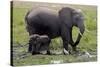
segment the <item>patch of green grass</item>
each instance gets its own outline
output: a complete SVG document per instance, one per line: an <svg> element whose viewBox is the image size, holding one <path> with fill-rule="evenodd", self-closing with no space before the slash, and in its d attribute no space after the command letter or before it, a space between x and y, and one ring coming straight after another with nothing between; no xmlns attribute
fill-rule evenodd
<svg viewBox="0 0 100 67"><path fill-rule="evenodd" d="M25 21L24 20L25 14L27 11L27 9L23 8L13 8L13 42L18 43L24 44L28 42L28 33L26 32Z"/></svg>
<svg viewBox="0 0 100 67"><path fill-rule="evenodd" d="M51 64L51 61L54 60L63 60L63 63L81 62L90 61L96 61L97 59L97 57L94 57L88 60L81 59L76 56L72 55L34 55L34 56L28 53L27 54L27 50L28 46L26 45L26 47L19 47L24 45L27 43L28 43L29 38L28 33L26 30L25 25L26 27L24 19L25 15L30 8L33 7L33 8L39 6L41 6L41 4L35 3L25 3L21 4L20 2L20 4L15 2L13 8L13 18L12 16L13 22L12 21L13 25L13 44L14 50L13 48L14 54L15 56L13 61L15 62L13 63L15 66L18 65L30 65L47 64ZM97 27L96 17L97 18L96 12L97 14L96 9L96 7L94 6L85 6L77 5L79 6L75 5L62 5L54 7L56 5L52 4L44 4L49 8L57 10L63 7L64 6L68 6L76 8L78 8L82 9L83 13L85 17L85 28L86 28L83 36L78 46L78 48L80 51L84 51L85 50L91 53L93 53L93 51L96 55L97 53ZM62 41L61 38L57 38L53 39L50 45L50 49L53 50L58 50L62 51L63 49ZM76 40L78 32L78 29L75 27L73 27L73 37L74 41ZM24 52L26 57L21 57L24 56L23 54ZM15 47L16 46L18 47Z"/></svg>

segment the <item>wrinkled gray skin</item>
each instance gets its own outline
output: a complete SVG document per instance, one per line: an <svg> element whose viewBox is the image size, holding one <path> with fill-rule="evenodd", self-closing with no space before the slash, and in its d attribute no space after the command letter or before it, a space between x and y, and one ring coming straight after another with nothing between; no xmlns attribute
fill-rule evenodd
<svg viewBox="0 0 100 67"><path fill-rule="evenodd" d="M65 50L68 51L68 45L69 43L72 47L74 51L76 51L76 47L79 43L83 33L84 33L85 28L84 25L84 18L81 10L77 9L74 9L69 7L65 7L58 11L57 15L55 12L56 11L43 7L38 7L40 8L33 9L28 12L25 17L27 31L29 32L29 36L34 35L32 34L46 35L51 39L58 37L61 37L63 41L63 44L64 52ZM72 30L73 26L75 26L79 28L80 32L78 35L78 36L75 42L73 41L72 36ZM31 52L32 50L32 46L33 45L29 44L29 48L28 51ZM66 54L65 52L63 53Z"/></svg>
<svg viewBox="0 0 100 67"><path fill-rule="evenodd" d="M41 36L37 34L32 35L30 36L30 40L29 43L32 44L32 55L37 54L50 54L49 48L50 38L46 35L41 35Z"/></svg>

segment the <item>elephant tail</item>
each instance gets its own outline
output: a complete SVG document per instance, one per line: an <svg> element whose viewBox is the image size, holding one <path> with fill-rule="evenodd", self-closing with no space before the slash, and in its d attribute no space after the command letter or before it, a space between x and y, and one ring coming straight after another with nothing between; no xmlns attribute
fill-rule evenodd
<svg viewBox="0 0 100 67"><path fill-rule="evenodd" d="M28 11L25 16L25 21L26 27L27 33L28 31L29 21L28 20L28 16L30 12L31 11Z"/></svg>
<svg viewBox="0 0 100 67"><path fill-rule="evenodd" d="M30 12L31 11L28 11L25 16L25 23L29 22L28 21L28 19L27 18Z"/></svg>

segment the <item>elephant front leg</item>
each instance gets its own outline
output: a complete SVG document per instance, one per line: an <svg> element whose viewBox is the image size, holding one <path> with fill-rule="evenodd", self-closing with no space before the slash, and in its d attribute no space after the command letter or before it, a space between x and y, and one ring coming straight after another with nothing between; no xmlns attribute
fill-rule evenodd
<svg viewBox="0 0 100 67"><path fill-rule="evenodd" d="M67 27L63 28L62 27L62 32L61 33L63 34L61 34L63 42L63 46L64 50L63 51L65 55L68 55L69 53L68 46L70 39L70 37L69 28L65 28Z"/></svg>
<svg viewBox="0 0 100 67"><path fill-rule="evenodd" d="M63 41L63 48L64 46L63 52L66 56L67 55L69 54L68 45L68 41Z"/></svg>

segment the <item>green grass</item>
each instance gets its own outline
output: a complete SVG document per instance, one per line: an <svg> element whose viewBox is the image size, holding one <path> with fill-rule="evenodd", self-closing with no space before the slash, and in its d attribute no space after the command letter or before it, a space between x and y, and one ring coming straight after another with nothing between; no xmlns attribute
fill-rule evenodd
<svg viewBox="0 0 100 67"><path fill-rule="evenodd" d="M33 7L33 8L38 6L45 5L43 4L39 3L40 4L36 3L27 3L15 2L13 8L13 18L12 16L13 22L12 21L13 25L13 49L14 53L13 51L14 56L13 59L14 63L13 63L15 66L20 65L30 65L47 64L52 64L51 61L54 60L63 60L63 63L81 62L92 61L96 61L97 59L97 57L94 57L87 60L79 58L78 56L70 55L36 55L32 56L29 52L28 54L27 51L28 45L24 45L27 43L28 43L29 38L28 33L26 30L25 25L24 17L28 10ZM96 12L97 14L96 10L96 6L90 6L74 5L62 5L58 6L54 7L53 8L54 4L47 4L45 3L46 6L49 8L53 9L58 10L62 7L65 6L69 6L71 7L83 9L82 10L85 17L85 24L86 30L78 46L78 49L81 51L85 51L83 50L90 52L88 53L95 54L96 56L97 52L97 24L96 19L97 17ZM50 45L50 49L52 50L56 50L60 51L61 50L62 52L63 47L61 38L57 38L53 39L51 44ZM73 29L73 38L75 42L78 32L78 30L75 26ZM24 47L21 47L22 46Z"/></svg>

